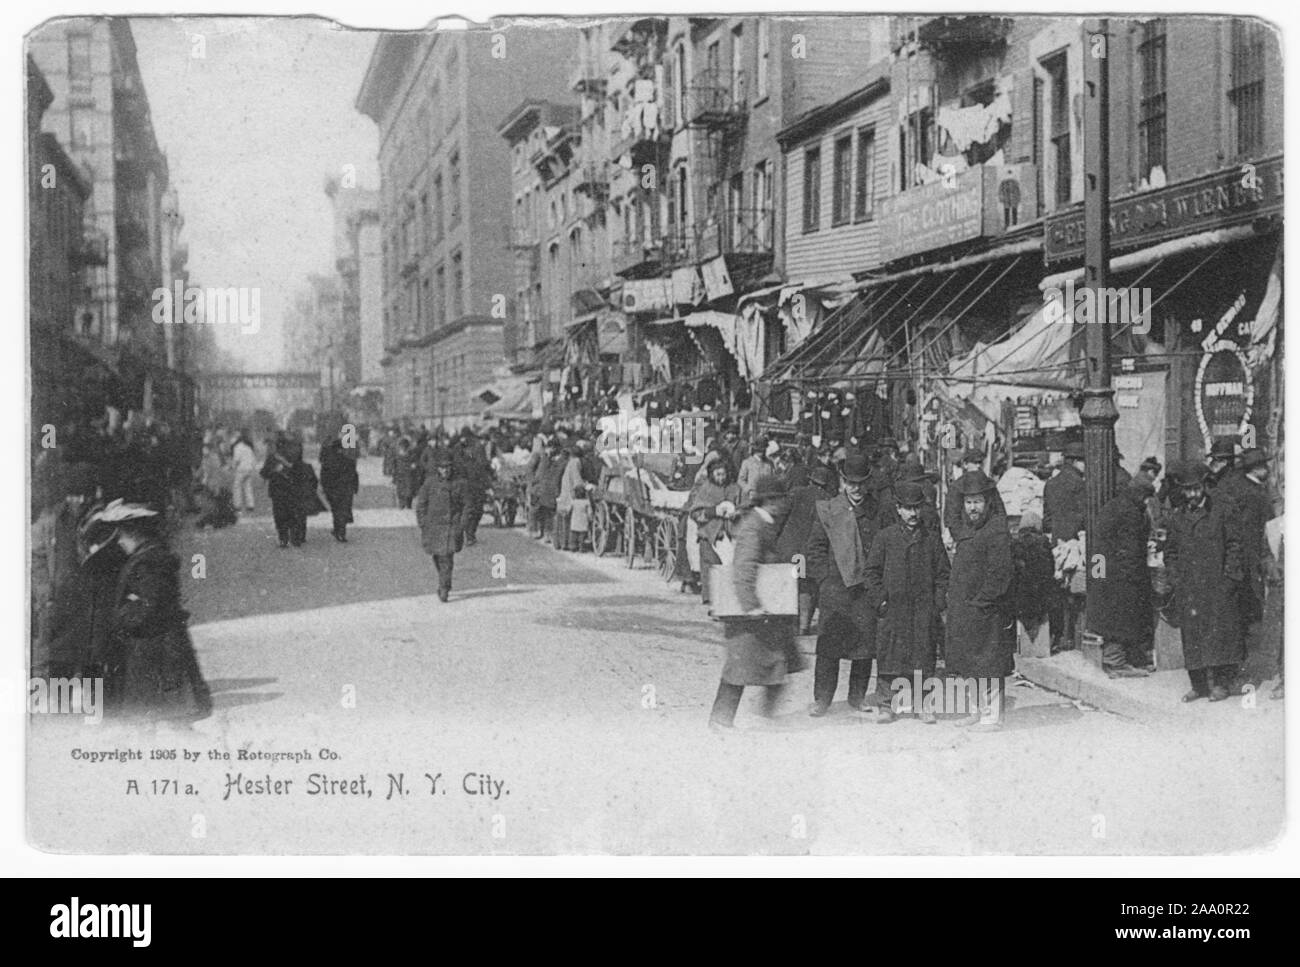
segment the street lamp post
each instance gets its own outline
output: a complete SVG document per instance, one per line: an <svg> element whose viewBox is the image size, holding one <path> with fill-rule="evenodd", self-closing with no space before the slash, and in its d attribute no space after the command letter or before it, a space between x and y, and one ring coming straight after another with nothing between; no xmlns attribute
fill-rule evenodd
<svg viewBox="0 0 1300 967"><path fill-rule="evenodd" d="M1090 538L1096 534L1101 509L1114 493L1114 430L1118 417L1110 371L1112 320L1111 304L1104 294L1109 284L1110 234L1109 219L1109 120L1108 19L1088 21L1084 27L1083 73L1084 87L1084 156L1085 286L1093 290L1093 310L1085 321L1086 386L1081 410L1086 468L1086 533ZM1091 579L1097 561L1090 549L1087 565L1087 614L1091 625L1100 605L1098 583Z"/></svg>

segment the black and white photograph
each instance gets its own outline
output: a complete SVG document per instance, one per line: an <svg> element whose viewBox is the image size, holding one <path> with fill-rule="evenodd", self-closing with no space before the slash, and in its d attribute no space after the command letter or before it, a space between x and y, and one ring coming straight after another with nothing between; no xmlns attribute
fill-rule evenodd
<svg viewBox="0 0 1300 967"><path fill-rule="evenodd" d="M27 493L23 700L24 836L32 851L70 855L499 857L1215 857L1270 854L1287 835L1283 622L1285 450L1283 29L1261 13L775 12L501 15L429 8L412 28L389 28L358 5L350 23L324 16L36 14L23 39Z"/></svg>

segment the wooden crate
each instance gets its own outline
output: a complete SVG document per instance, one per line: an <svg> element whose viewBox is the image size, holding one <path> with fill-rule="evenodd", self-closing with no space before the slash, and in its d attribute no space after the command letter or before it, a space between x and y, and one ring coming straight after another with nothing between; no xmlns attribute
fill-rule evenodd
<svg viewBox="0 0 1300 967"><path fill-rule="evenodd" d="M756 586L757 595L765 610L774 615L798 615L798 581L795 566L785 563L759 565ZM722 565L708 568L711 611L715 617L735 617L745 615L745 610L740 605L735 589L735 573L733 565Z"/></svg>

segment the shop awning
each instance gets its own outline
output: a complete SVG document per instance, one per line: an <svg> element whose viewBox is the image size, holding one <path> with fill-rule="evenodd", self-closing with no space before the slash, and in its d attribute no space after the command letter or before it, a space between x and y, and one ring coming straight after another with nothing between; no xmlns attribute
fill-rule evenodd
<svg viewBox="0 0 1300 967"><path fill-rule="evenodd" d="M1057 301L1049 301L1035 311L1005 339L991 344L978 344L969 352L948 362L947 395L967 399L991 420L999 419L1002 399L1024 395L1029 387L1037 390L1052 389L1067 392L1077 387L1082 374L1072 374L1069 358L1070 342L1074 329L1073 313Z"/></svg>
<svg viewBox="0 0 1300 967"><path fill-rule="evenodd" d="M886 368L915 361L923 366L927 353L951 327L1042 244L1032 240L959 260L944 266L913 269L858 283L859 295L829 315L817 330L768 368L773 382L792 381L834 382L884 374ZM888 355L886 345L901 336L907 344L904 350ZM949 320L941 333L931 334L927 327L936 317Z"/></svg>

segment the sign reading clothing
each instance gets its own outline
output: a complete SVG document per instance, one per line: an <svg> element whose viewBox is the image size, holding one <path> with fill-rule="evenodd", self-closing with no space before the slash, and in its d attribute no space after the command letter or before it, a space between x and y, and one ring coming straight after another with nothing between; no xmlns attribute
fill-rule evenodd
<svg viewBox="0 0 1300 967"><path fill-rule="evenodd" d="M881 201L876 209L882 259L887 262L980 237L998 236L1028 218L1036 207L1033 166L1025 164L978 166L908 190Z"/></svg>
<svg viewBox="0 0 1300 967"><path fill-rule="evenodd" d="M1171 238L1248 221L1259 216L1283 211L1283 160L1278 157L1228 169L1161 189L1111 201L1109 222L1113 250L1149 245ZM1044 253L1047 262L1079 258L1083 256L1085 238L1083 209L1078 207L1045 219Z"/></svg>
<svg viewBox="0 0 1300 967"><path fill-rule="evenodd" d="M938 181L916 187L881 201L878 207L881 255L885 262L979 237L983 227L983 187L982 168L973 168L947 181Z"/></svg>

